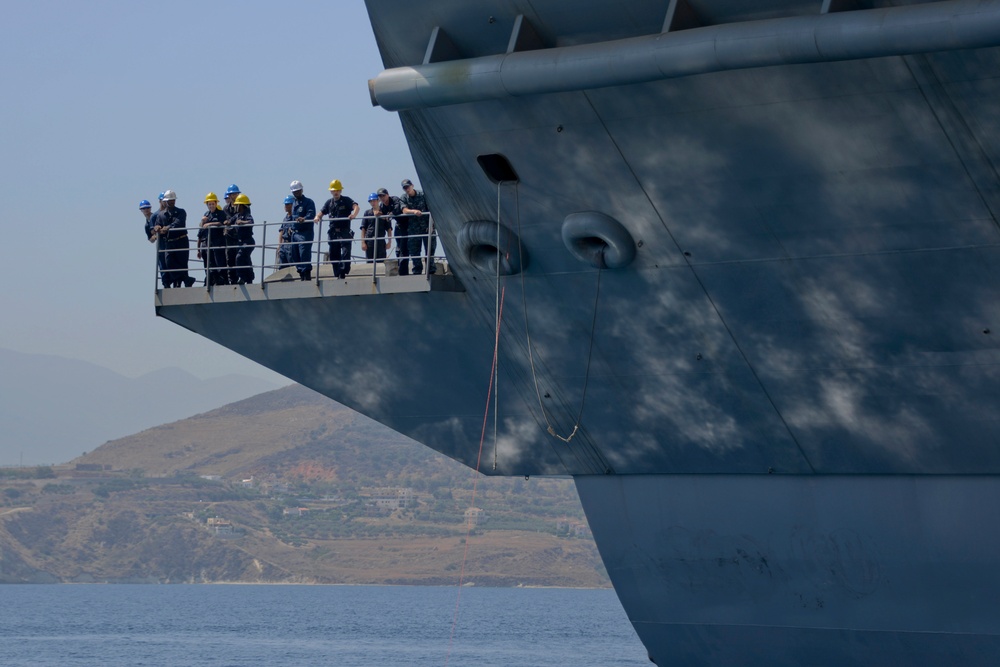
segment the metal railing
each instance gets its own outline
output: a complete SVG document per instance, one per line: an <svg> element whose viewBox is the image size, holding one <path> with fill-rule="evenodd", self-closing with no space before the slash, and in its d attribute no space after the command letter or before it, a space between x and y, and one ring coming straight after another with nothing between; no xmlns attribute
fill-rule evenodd
<svg viewBox="0 0 1000 667"><path fill-rule="evenodd" d="M236 224L183 228L184 238L179 228L169 230L157 239L154 287L181 287L234 285L279 280L310 280L314 282L344 278L369 278L374 282L380 277L409 275L429 280L439 261L445 259L443 249L439 249L432 216L425 213L420 215L344 218L324 218L317 222L263 222L245 225ZM427 219L427 232L398 236L398 225L401 217L411 225L422 217ZM357 226L370 220L374 231L390 231L379 236L362 238ZM295 241L289 227L302 230L305 225L311 226L312 239ZM294 252L286 252L295 246L308 248L308 252L299 252L298 262L292 262ZM330 229L336 229L335 236L330 236Z"/></svg>

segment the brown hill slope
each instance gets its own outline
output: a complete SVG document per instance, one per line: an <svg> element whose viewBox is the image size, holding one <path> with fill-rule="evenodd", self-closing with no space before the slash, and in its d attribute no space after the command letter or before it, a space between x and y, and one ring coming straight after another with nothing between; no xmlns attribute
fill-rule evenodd
<svg viewBox="0 0 1000 667"><path fill-rule="evenodd" d="M569 480L476 478L472 471L300 386L290 386L106 444L60 470L0 470L0 581L204 581L455 584L465 558L465 580L487 585L607 586L608 582L592 541L587 536L574 488ZM472 529L467 554L465 544L474 487L479 524Z"/></svg>
<svg viewBox="0 0 1000 667"><path fill-rule="evenodd" d="M161 476L187 472L200 475L238 475L253 468L261 459L272 457L314 441L318 435L339 433L347 438L355 421L362 420L369 423L374 431L379 425L297 384L288 387L259 395L180 421L162 425L125 438L111 441L71 463L111 465L119 469L141 469L149 476ZM385 437L404 443L404 438L384 429Z"/></svg>

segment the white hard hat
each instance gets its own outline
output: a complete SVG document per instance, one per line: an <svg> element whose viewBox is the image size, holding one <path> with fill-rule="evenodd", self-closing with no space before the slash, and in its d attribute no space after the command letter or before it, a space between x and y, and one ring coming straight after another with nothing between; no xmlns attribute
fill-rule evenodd
<svg viewBox="0 0 1000 667"><path fill-rule="evenodd" d="M164 201L172 201L176 200L176 195L174 191L170 190L166 190L164 193L163 198Z"/></svg>
<svg viewBox="0 0 1000 667"><path fill-rule="evenodd" d="M303 190L303 186L301 182L297 180L293 180L290 185L290 189L292 192L299 191Z"/></svg>

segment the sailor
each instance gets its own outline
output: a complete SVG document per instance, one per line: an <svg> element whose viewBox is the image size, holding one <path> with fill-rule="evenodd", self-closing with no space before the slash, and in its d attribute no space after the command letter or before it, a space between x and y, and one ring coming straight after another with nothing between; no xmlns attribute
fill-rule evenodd
<svg viewBox="0 0 1000 667"><path fill-rule="evenodd" d="M208 273L208 265L209 267L207 244L208 230L205 225L205 216L203 215L198 228L196 236L196 258L202 261L205 279L203 284L207 285L209 276Z"/></svg>
<svg viewBox="0 0 1000 667"><path fill-rule="evenodd" d="M226 219L224 223L224 231L223 236L226 247L226 264L227 269L224 284L236 284L238 277L236 270L236 256L239 250L238 230L234 225L236 217L236 210L235 199L241 192L239 186L232 184L226 189L224 198L226 203L223 209Z"/></svg>
<svg viewBox="0 0 1000 667"><path fill-rule="evenodd" d="M352 199L342 194L343 186L339 179L334 179L330 184L331 198L326 201L321 210L316 216L315 221L319 222L325 214L330 218L330 227L328 232L329 246L329 259L331 263L334 276L340 279L344 279L350 271L351 249L353 234L350 221L357 217L359 210L359 205Z"/></svg>
<svg viewBox="0 0 1000 667"><path fill-rule="evenodd" d="M370 208L364 212L361 226L362 244L362 250L366 253L367 261L371 263L378 260L385 260L387 250L391 248L392 239L391 218L387 216L382 216L378 193L372 192L368 198Z"/></svg>
<svg viewBox="0 0 1000 667"><path fill-rule="evenodd" d="M386 188L379 188L376 193L378 197L378 203L381 215L390 217L396 220L395 238L396 242L396 254L398 258L398 275L409 275L407 237L407 217L402 215L402 206L400 201L397 197L391 196Z"/></svg>
<svg viewBox="0 0 1000 667"><path fill-rule="evenodd" d="M407 215L409 221L408 228L410 237L407 243L408 249L408 254L412 259L414 274L423 274L422 256L427 256L428 270L431 275L436 272L434 257L436 250L436 237L428 235L429 223L428 207L424 193L415 189L410 179L404 179L401 183L404 193L400 200L402 207L402 212Z"/></svg>
<svg viewBox="0 0 1000 667"><path fill-rule="evenodd" d="M165 208L161 212L158 220L161 231L161 236L165 237L166 254L165 263L166 271L165 287L180 287L182 284L190 288L196 280L188 275L189 241L186 225L186 210L176 207L176 194L171 190L165 190L163 197Z"/></svg>
<svg viewBox="0 0 1000 667"><path fill-rule="evenodd" d="M305 196L302 183L295 179L290 185L293 201L291 214L293 222L291 230L291 240L289 262L294 264L301 280L306 281L311 280L311 250L315 234L314 221L316 217L316 208L313 200Z"/></svg>
<svg viewBox="0 0 1000 667"><path fill-rule="evenodd" d="M287 266L291 263L291 249L293 224L292 209L296 199L290 194L285 197L284 202L285 215L279 229L279 242L277 256L277 262L279 268Z"/></svg>
<svg viewBox="0 0 1000 667"><path fill-rule="evenodd" d="M230 236L235 238L236 250L232 258L233 262L230 266L230 279L233 283L242 285L252 283L255 276L251 256L254 246L253 226L254 222L250 209L251 203L247 195L241 193L233 199L234 214L228 221L231 232L236 232Z"/></svg>
<svg viewBox="0 0 1000 667"><path fill-rule="evenodd" d="M156 240L152 233L152 228L150 221L152 217L151 206L150 202L144 199L140 201L139 206L140 212L144 215L145 221L145 233L147 240L152 243Z"/></svg>
<svg viewBox="0 0 1000 667"><path fill-rule="evenodd" d="M142 199L139 204L139 208L145 219L145 236L150 243L156 243L158 240L158 235L154 230L156 219L151 211L151 205L148 200ZM162 254L157 250L157 271L162 275L163 268L162 261Z"/></svg>
<svg viewBox="0 0 1000 667"><path fill-rule="evenodd" d="M224 227L227 216L219 206L218 196L213 192L209 192L204 199L207 209L201 220L198 236L199 256L203 261L205 267L207 286L228 284L228 275L226 259L226 243L224 235Z"/></svg>
<svg viewBox="0 0 1000 667"><path fill-rule="evenodd" d="M166 248L165 235L161 233L163 229L160 222L160 217L167 204L163 201L164 196L164 192L160 192L158 196L158 210L152 213L147 222L147 227L150 231L150 242L156 242L157 246L157 267L160 273L162 283L165 288L169 286L167 283L166 264L166 258L165 254Z"/></svg>

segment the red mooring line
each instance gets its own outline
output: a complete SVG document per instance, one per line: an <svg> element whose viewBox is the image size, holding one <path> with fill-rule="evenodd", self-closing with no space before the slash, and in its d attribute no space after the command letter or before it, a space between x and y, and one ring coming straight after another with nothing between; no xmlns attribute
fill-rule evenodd
<svg viewBox="0 0 1000 667"><path fill-rule="evenodd" d="M494 388L498 359L500 325L502 318L505 291L505 287L501 289L500 300L495 335L495 342L492 365L488 389L480 442L476 466L474 472L474 481L470 507L475 507L475 503L481 460L485 438L485 432L490 411L490 401ZM462 588L463 584L471 533L471 522L467 522L467 532L457 591L453 620L445 663L445 667L449 664L459 613Z"/></svg>

